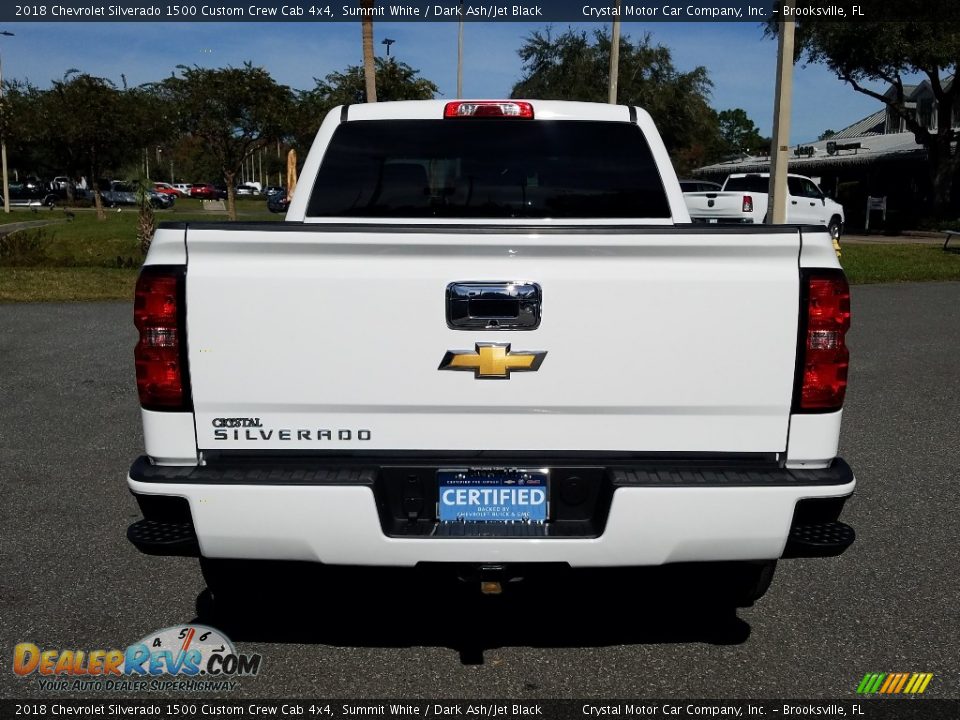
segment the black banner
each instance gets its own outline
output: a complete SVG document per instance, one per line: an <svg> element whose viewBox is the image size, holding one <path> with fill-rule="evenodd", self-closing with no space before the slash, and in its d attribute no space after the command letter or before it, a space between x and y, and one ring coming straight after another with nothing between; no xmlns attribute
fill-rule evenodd
<svg viewBox="0 0 960 720"><path fill-rule="evenodd" d="M383 717L388 718L547 718L551 720L645 718L657 718L661 720L711 720L729 718L760 718L882 720L954 720L960 716L960 700L905 698L885 700L649 700L438 700L434 701L311 699L285 700L211 700L199 698L165 700L61 700L55 699L0 701L0 718L98 717L207 718L211 717L260 718L276 717L331 718Z"/></svg>
<svg viewBox="0 0 960 720"><path fill-rule="evenodd" d="M366 11L378 22L608 22L617 16L624 22L766 22L772 20L851 22L919 21L942 22L960 21L960 3L953 0L903 0L895 3L888 0L786 0L620 0L489 0L402 0L398 2L377 1L372 9L366 10L353 0L337 3L320 0L142 0L37 0L29 3L3 3L0 9L0 22L314 22L318 23L359 22Z"/></svg>

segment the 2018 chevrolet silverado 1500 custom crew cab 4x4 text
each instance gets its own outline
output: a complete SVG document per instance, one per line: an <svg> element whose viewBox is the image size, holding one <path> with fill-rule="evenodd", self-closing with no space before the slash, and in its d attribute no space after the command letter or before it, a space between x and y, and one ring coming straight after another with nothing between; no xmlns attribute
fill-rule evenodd
<svg viewBox="0 0 960 720"><path fill-rule="evenodd" d="M247 580L239 561L304 561L334 565L412 566L434 562L494 570L539 563L583 567L634 567L705 562L726 569L722 585L746 603L763 593L779 557L840 554L853 540L853 531L837 518L856 481L837 451L847 372L848 287L824 227L692 225L665 148L647 112L633 107L553 101L418 101L347 106L333 110L322 123L283 223L167 223L157 231L135 291L136 369L146 448L127 478L144 516L127 536L143 552L197 556L214 596Z"/></svg>

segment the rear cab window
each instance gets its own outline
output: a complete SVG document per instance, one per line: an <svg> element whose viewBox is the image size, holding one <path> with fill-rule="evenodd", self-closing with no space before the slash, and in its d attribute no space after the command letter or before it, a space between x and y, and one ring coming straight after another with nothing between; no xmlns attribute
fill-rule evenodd
<svg viewBox="0 0 960 720"><path fill-rule="evenodd" d="M767 193L769 188L769 178L758 175L747 175L745 176L728 178L724 186L724 191L745 192Z"/></svg>
<svg viewBox="0 0 960 720"><path fill-rule="evenodd" d="M633 123L562 120L471 119L467 120L427 120L351 121L338 126L324 156L306 209L309 217L485 218L670 218L670 209L656 163L641 129Z"/></svg>

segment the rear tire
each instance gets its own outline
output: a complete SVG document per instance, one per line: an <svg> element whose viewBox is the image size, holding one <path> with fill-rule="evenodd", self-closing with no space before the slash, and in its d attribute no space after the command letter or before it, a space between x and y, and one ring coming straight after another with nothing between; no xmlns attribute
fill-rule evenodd
<svg viewBox="0 0 960 720"><path fill-rule="evenodd" d="M226 559L199 557L201 573L212 596L215 610L218 614L230 617L251 610L268 610L272 607L278 607L290 600L290 592L295 589L300 594L321 584L324 568L321 564L262 560Z"/></svg>
<svg viewBox="0 0 960 720"><path fill-rule="evenodd" d="M765 594L770 586L776 567L776 561L745 562L719 562L686 564L675 566L673 578L675 583L674 588L680 592L679 600L691 600L695 602L706 602L711 605L725 606L750 607Z"/></svg>
<svg viewBox="0 0 960 720"><path fill-rule="evenodd" d="M842 222L838 216L831 217L831 219L827 227L829 233L833 240L839 240L842 230Z"/></svg>
<svg viewBox="0 0 960 720"><path fill-rule="evenodd" d="M776 560L766 562L745 562L732 564L729 571L729 579L725 582L721 580L721 586L726 595L740 607L750 607L766 593L770 586L776 570Z"/></svg>
<svg viewBox="0 0 960 720"><path fill-rule="evenodd" d="M284 586L276 584L279 579L278 564L264 561L252 561L201 557L199 562L202 575L213 598L215 611L218 615L229 616L237 615L241 611L257 606L274 598L263 594L275 589L279 590Z"/></svg>

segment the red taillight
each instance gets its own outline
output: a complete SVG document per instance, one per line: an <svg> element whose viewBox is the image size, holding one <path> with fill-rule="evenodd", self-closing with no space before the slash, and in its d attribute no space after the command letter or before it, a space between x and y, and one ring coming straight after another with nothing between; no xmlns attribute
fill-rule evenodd
<svg viewBox="0 0 960 720"><path fill-rule="evenodd" d="M495 117L533 119L534 113L532 104L528 102L516 101L458 101L446 103L444 110L444 118L488 118Z"/></svg>
<svg viewBox="0 0 960 720"><path fill-rule="evenodd" d="M135 348L135 365L140 404L146 410L189 410L189 404L182 332L180 326L184 276L183 269L178 267L149 266L144 268L138 279L135 292L134 323L139 332L139 340Z"/></svg>
<svg viewBox="0 0 960 720"><path fill-rule="evenodd" d="M742 212L753 212L753 203L752 196L744 195L742 198Z"/></svg>
<svg viewBox="0 0 960 720"><path fill-rule="evenodd" d="M850 326L850 295L847 281L840 272L814 273L806 275L806 324L803 352L802 376L797 406L800 411L834 411L842 408L847 384L849 353L845 343L845 335Z"/></svg>

